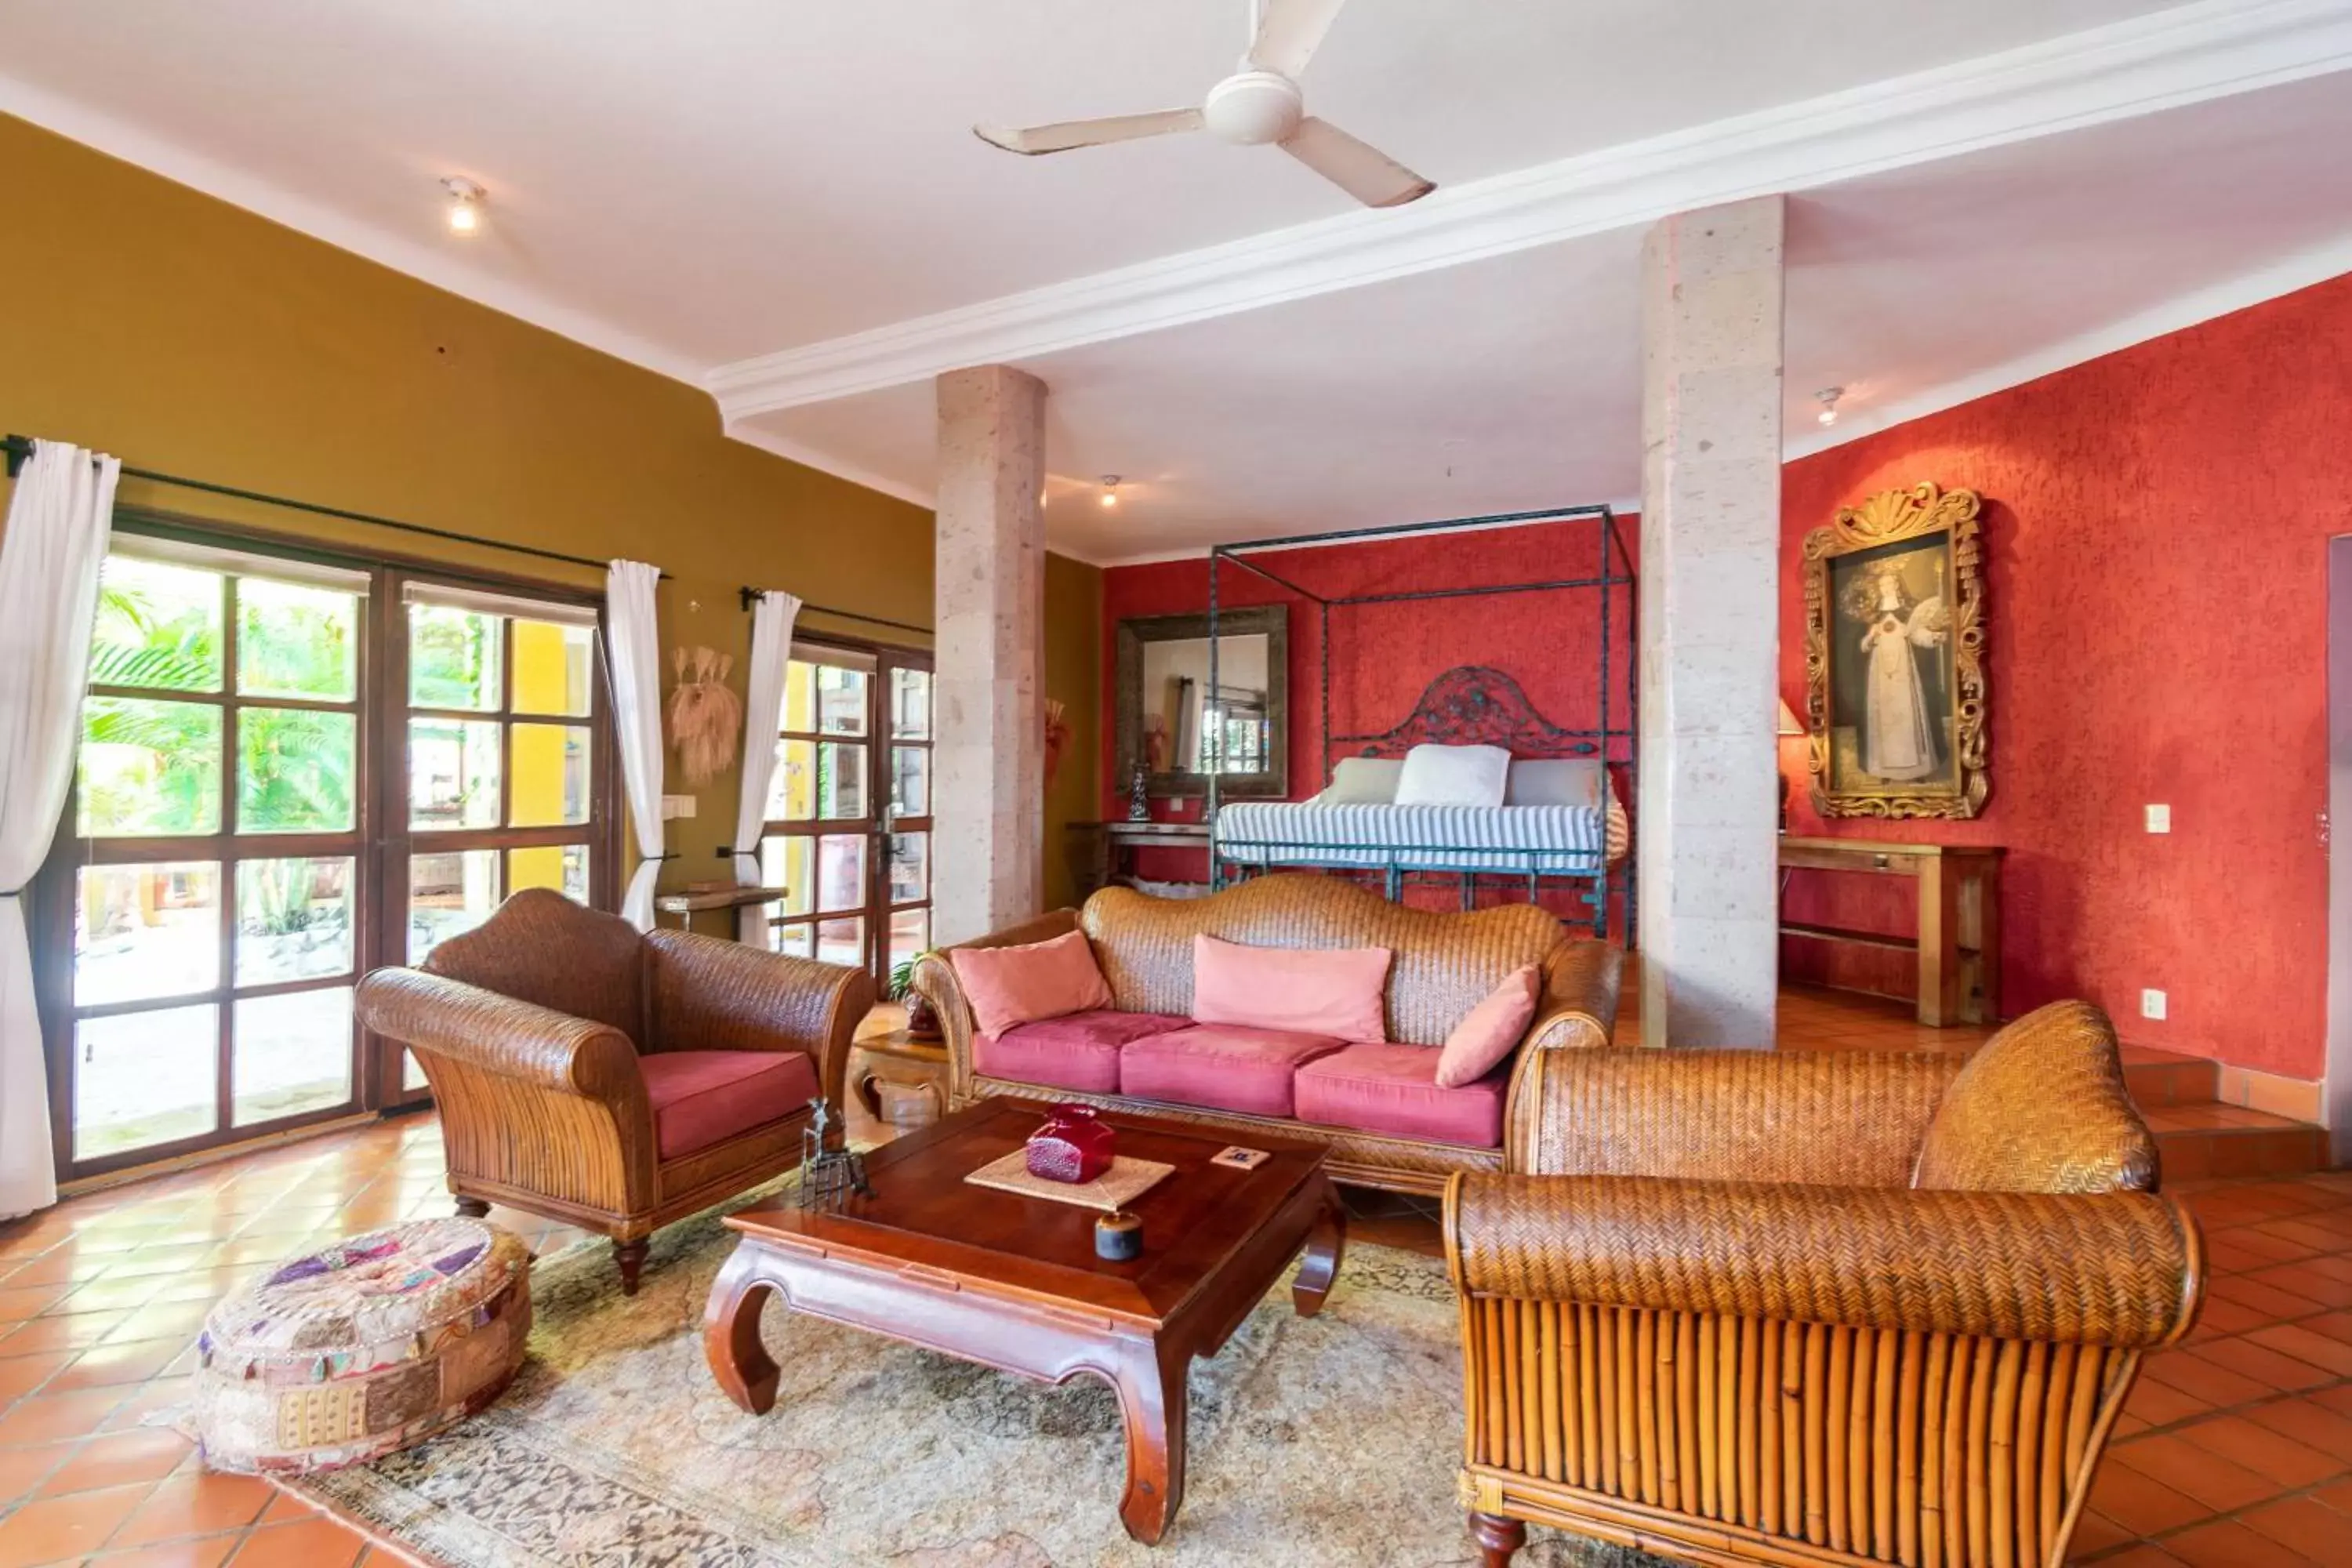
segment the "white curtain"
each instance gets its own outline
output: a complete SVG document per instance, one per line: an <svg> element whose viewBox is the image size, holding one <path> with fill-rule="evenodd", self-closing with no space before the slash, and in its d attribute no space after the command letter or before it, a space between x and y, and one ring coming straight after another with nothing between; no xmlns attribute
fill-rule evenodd
<svg viewBox="0 0 2352 1568"><path fill-rule="evenodd" d="M665 752L662 731L659 644L656 604L659 568L640 563L616 560L609 564L607 601L615 742L620 752L630 816L641 858L629 882L620 912L640 930L650 930L655 922L654 896L665 849L661 808Z"/></svg>
<svg viewBox="0 0 2352 1568"><path fill-rule="evenodd" d="M48 853L72 779L100 578L108 545L120 462L66 444L41 441L16 481L0 548L0 1220L49 1205L57 1200L45 1062L21 894Z"/></svg>
<svg viewBox="0 0 2352 1568"><path fill-rule="evenodd" d="M733 873L739 885L757 885L762 876L757 852L766 817L766 804L776 764L777 740L787 668L791 658L794 626L803 600L786 592L770 591L761 594L754 606L751 651L748 668L740 791L733 838ZM754 906L738 910L738 940L762 947L769 945L766 909Z"/></svg>

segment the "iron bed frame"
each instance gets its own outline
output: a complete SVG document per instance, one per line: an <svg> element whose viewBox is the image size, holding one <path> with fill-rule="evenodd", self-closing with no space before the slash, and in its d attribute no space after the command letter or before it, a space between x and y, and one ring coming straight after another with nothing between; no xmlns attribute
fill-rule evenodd
<svg viewBox="0 0 2352 1568"><path fill-rule="evenodd" d="M1616 589L1624 588L1628 639L1638 647L1638 596L1634 569L1612 507L1593 504L1261 539L1217 545L1210 551L1208 578L1208 687L1218 687L1222 568L1228 563L1318 606L1319 776L1328 779L1337 746L1359 745L1360 755L1379 755L1381 745L1396 745L1428 711L1442 684L1466 673L1498 680L1515 700L1538 741L1554 748L1536 754L1598 757L1605 772L1622 768L1629 797L1636 782L1638 688L1630 683L1621 705L1613 700L1612 605ZM1436 676L1407 719L1386 730L1337 734L1331 732L1331 610L1358 605L1572 591L1598 591L1597 727L1578 730L1553 725L1537 711L1511 677L1483 666L1461 666ZM1595 547L1592 574L1460 587L1418 589L1378 594L1326 595L1269 570L1248 556L1271 551L1580 521L1594 524ZM1266 858L1231 862L1238 878L1247 865L1268 870L1285 863L1333 872L1372 872L1381 875L1386 897L1398 900L1409 880L1458 878L1462 906L1474 907L1482 876L1524 883L1532 902L1545 882L1591 884L1576 895L1591 907L1593 934L1607 936L1612 879L1622 899L1626 942L1633 941L1635 914L1634 854L1630 847L1613 879L1603 850L1594 870L1539 869L1538 857L1558 857L1559 850L1529 850L1526 870L1421 870L1405 863L1414 858L1469 853L1508 854L1507 849L1418 845L1349 847L1353 853L1390 852L1386 866L1337 866L1311 861L1302 852L1332 847L1263 840L1222 840L1216 830L1221 805L1219 774L1207 773L1204 817L1211 828L1210 880L1213 889L1228 882L1226 844L1262 854Z"/></svg>

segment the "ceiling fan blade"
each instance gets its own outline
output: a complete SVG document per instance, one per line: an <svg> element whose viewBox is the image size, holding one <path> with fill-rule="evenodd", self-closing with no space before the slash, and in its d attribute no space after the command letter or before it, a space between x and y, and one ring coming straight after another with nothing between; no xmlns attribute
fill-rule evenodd
<svg viewBox="0 0 2352 1568"><path fill-rule="evenodd" d="M1417 200L1435 188L1433 184L1326 121L1307 116L1280 147L1370 207L1393 207Z"/></svg>
<svg viewBox="0 0 2352 1568"><path fill-rule="evenodd" d="M1203 117L1197 108L1056 123L1022 129L1007 129L983 125L974 125L974 134L992 145L1024 155L1036 155L1200 129Z"/></svg>
<svg viewBox="0 0 2352 1568"><path fill-rule="evenodd" d="M1252 68L1276 72L1294 79L1305 69L1346 0L1268 0L1247 58Z"/></svg>

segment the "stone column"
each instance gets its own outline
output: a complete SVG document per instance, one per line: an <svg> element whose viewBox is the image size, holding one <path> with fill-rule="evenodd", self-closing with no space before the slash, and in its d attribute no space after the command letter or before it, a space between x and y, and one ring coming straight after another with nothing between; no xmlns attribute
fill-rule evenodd
<svg viewBox="0 0 2352 1568"><path fill-rule="evenodd" d="M1774 195L1674 216L1648 233L1643 253L1643 468L1639 567L1641 616L1638 859L1643 1040L1650 1045L1771 1047L1778 978L1776 680L1782 400L1784 200Z"/></svg>
<svg viewBox="0 0 2352 1568"><path fill-rule="evenodd" d="M1020 370L993 365L950 372L938 377L939 459L935 538L935 716L932 942L937 945L974 938L1042 913L1044 764L1042 731L1044 383Z"/></svg>

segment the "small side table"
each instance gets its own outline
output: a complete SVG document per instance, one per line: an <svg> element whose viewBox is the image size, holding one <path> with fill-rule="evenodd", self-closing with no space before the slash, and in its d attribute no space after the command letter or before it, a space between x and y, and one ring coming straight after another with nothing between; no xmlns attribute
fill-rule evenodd
<svg viewBox="0 0 2352 1568"><path fill-rule="evenodd" d="M928 1089L935 1100L938 1114L944 1117L949 1108L949 1058L943 1040L919 1037L900 1029L854 1041L846 1076L849 1088L875 1120L887 1124L877 1085L887 1083L906 1088Z"/></svg>

